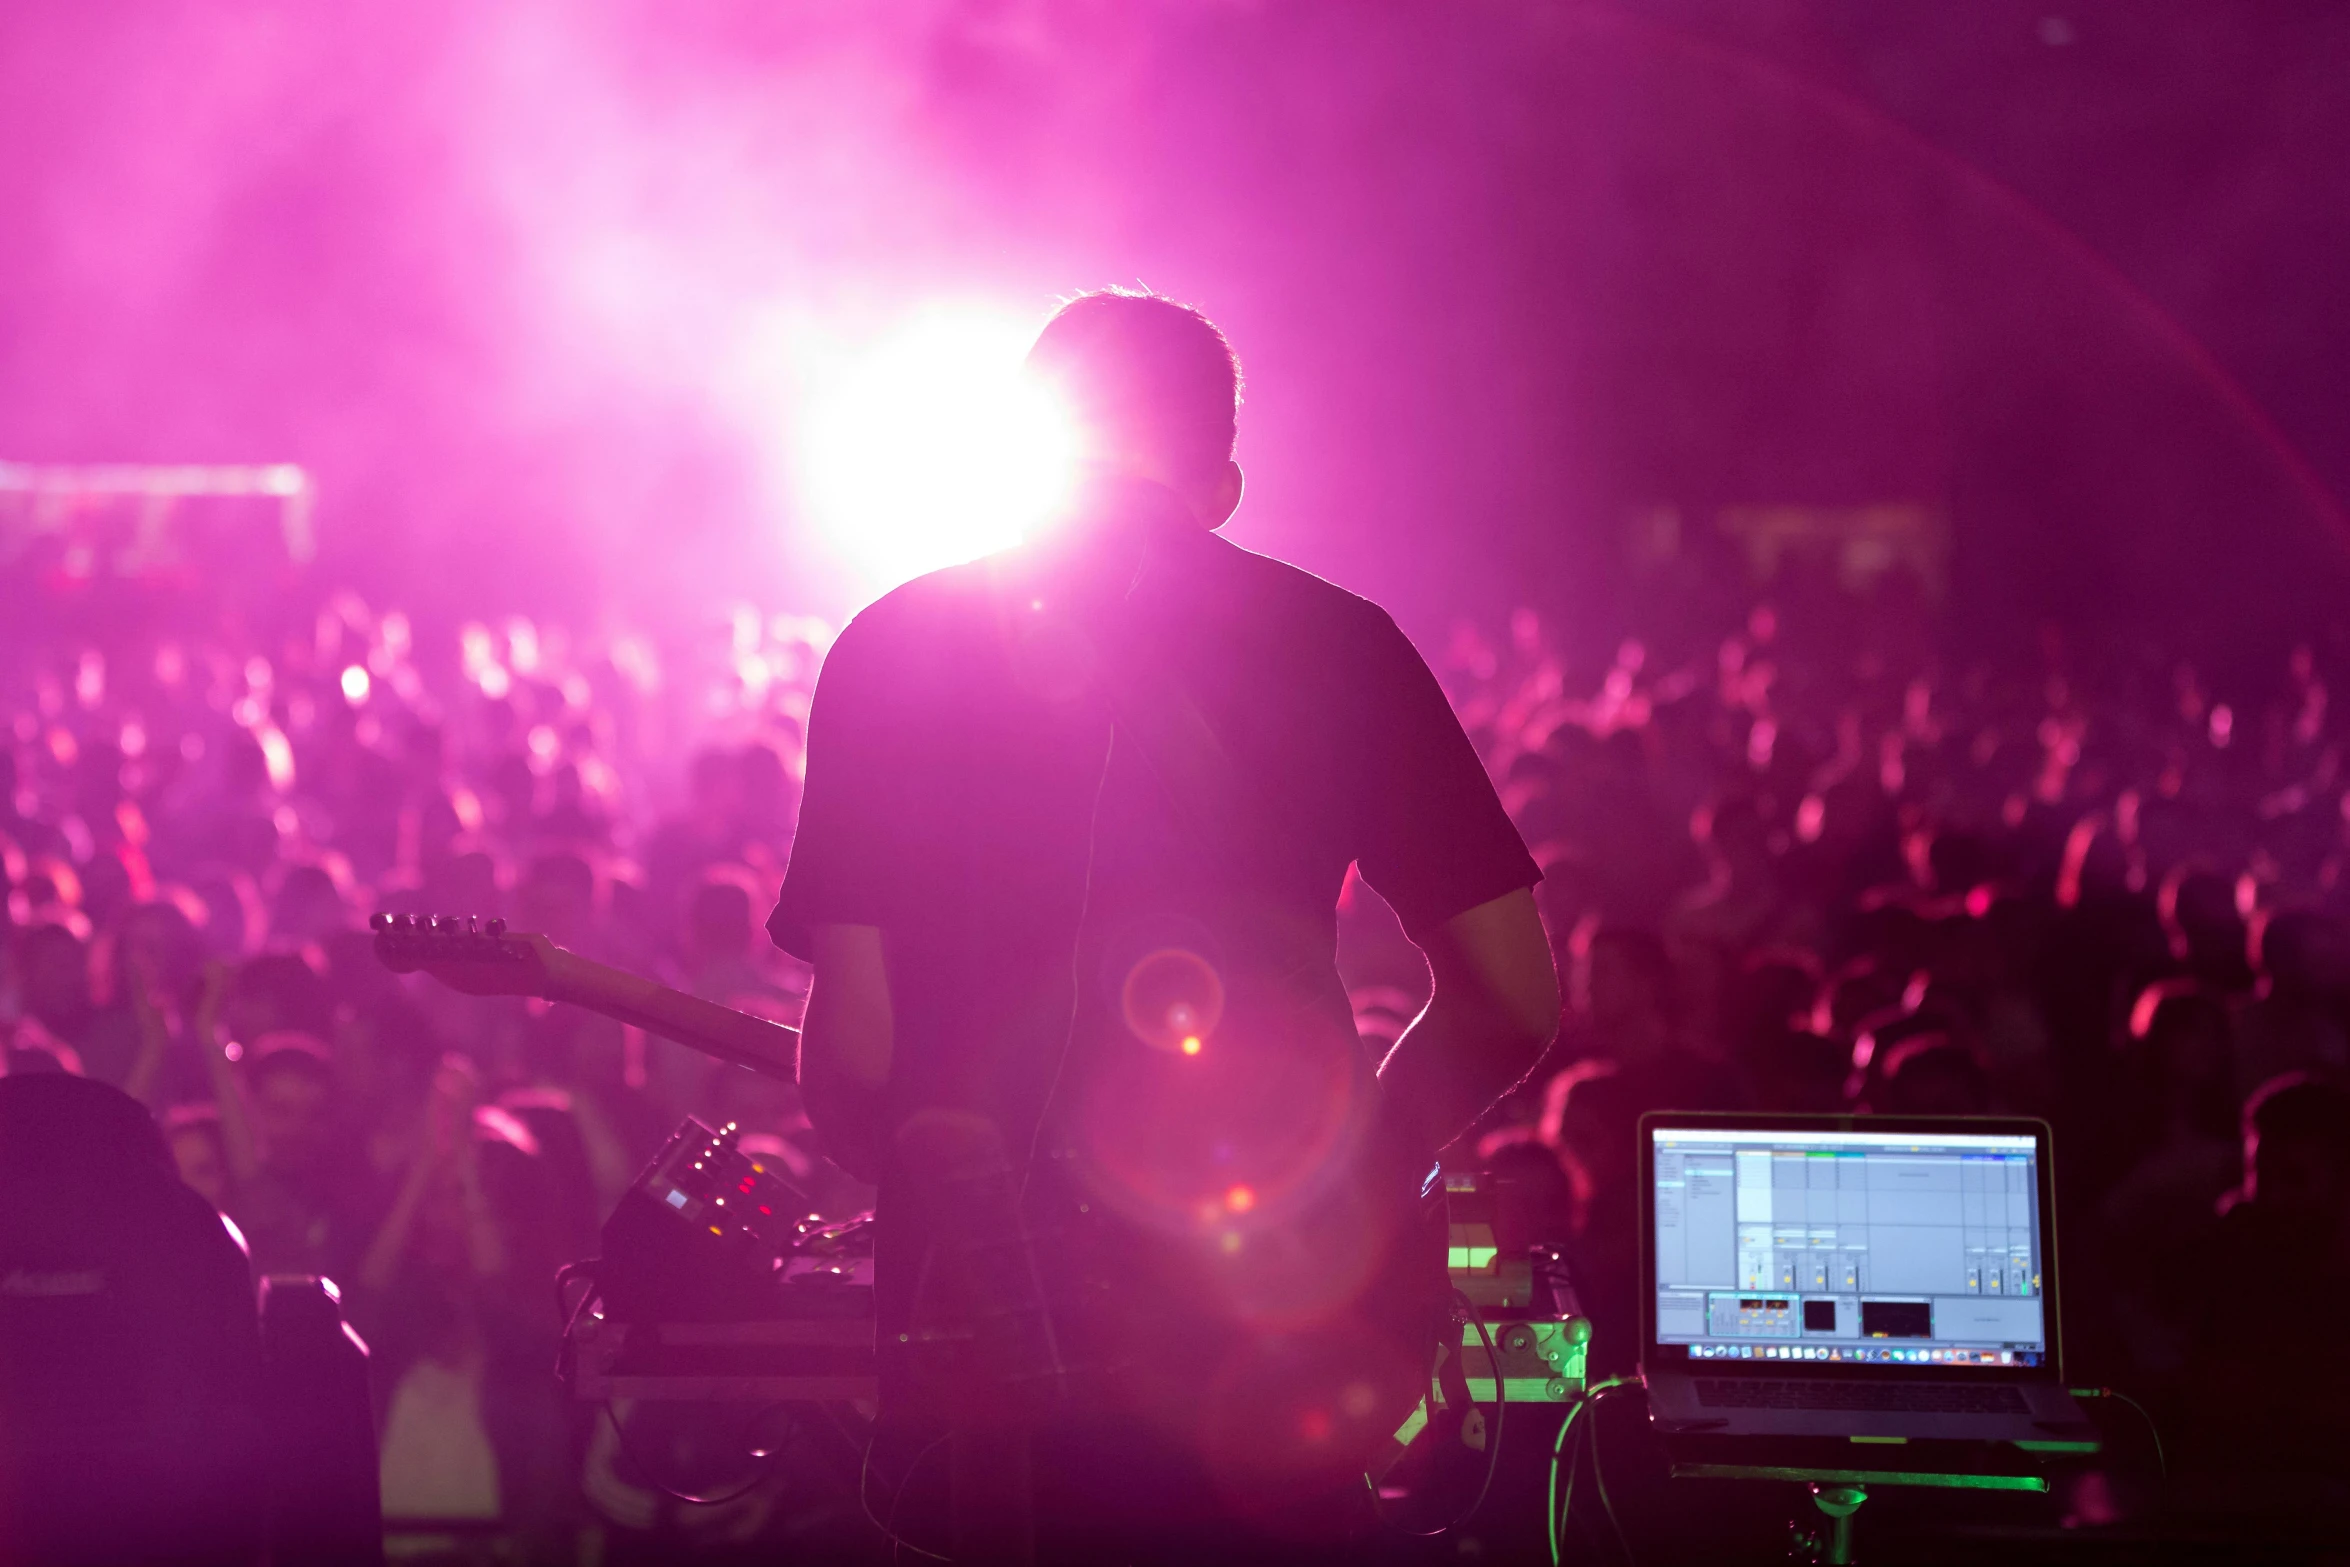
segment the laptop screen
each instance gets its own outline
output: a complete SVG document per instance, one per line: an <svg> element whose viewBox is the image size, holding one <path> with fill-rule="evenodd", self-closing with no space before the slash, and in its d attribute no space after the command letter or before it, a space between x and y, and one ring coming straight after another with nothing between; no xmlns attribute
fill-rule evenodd
<svg viewBox="0 0 2350 1567"><path fill-rule="evenodd" d="M2042 1285L2043 1235L2037 1143L2031 1134L1801 1129L1738 1129L1650 1124L1656 1345L1668 1356L1694 1364L1730 1360L2015 1368L2041 1365L2049 1352Z"/></svg>

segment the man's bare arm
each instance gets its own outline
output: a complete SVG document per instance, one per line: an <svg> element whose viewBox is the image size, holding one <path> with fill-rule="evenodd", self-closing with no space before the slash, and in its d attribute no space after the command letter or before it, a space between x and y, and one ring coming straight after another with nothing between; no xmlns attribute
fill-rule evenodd
<svg viewBox="0 0 2350 1567"><path fill-rule="evenodd" d="M872 926L820 925L812 930L814 973L801 1036L798 1077L810 1119L831 1157L851 1173L871 1180L878 1165L881 1091L888 1080L893 1052L893 1018L881 932Z"/></svg>
<svg viewBox="0 0 2350 1567"><path fill-rule="evenodd" d="M1495 1099L1529 1071L1557 1030L1560 996L1549 944L1530 890L1521 889L1462 913L1436 928L1421 943L1433 973L1433 998L1382 1063L1380 1074L1388 1115L1414 1157L1430 1156L1464 1132Z"/></svg>

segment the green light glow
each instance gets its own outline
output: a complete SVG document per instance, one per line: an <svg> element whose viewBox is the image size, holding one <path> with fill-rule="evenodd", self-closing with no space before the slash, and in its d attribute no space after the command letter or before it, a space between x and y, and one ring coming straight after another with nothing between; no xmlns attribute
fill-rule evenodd
<svg viewBox="0 0 2350 1567"><path fill-rule="evenodd" d="M1846 1470L1724 1464L1674 1464L1670 1471L1673 1478L1759 1480L1815 1483L1824 1485L1895 1486L2046 1493L2049 1483L2040 1476Z"/></svg>

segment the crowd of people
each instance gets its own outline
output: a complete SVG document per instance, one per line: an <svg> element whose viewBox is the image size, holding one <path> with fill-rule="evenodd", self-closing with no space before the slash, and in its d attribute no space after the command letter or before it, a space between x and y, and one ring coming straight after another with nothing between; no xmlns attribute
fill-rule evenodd
<svg viewBox="0 0 2350 1567"><path fill-rule="evenodd" d="M618 1454L616 1427L580 1424L555 1381L557 1267L595 1253L597 1225L683 1115L743 1125L747 1147L774 1155L815 1212L853 1214L871 1197L816 1156L792 1089L568 1008L473 998L390 974L375 958L365 919L374 910L498 915L570 947L743 1010L794 1020L806 974L768 944L760 925L780 881L795 809L800 723L827 633L815 622L738 613L669 649L629 636L585 646L524 620L450 628L445 646L420 647L407 619L337 595L287 633L221 627L190 638L139 628L13 647L0 758L0 1022L7 1072L67 1071L114 1083L154 1109L184 1177L242 1231L256 1272L326 1275L371 1350L387 1519L527 1539L564 1558L588 1493L605 1515L646 1533L682 1512L699 1529L752 1530L759 1497L709 1520L675 1506Z"/></svg>
<svg viewBox="0 0 2350 1567"><path fill-rule="evenodd" d="M1924 642L1914 600L1884 584L1872 592L1773 593L1585 658L1522 611L1498 637L1465 629L1431 658L1546 875L1538 892L1570 998L1550 1055L1453 1156L1511 1180L1511 1243L1559 1250L1595 1328L1597 1368L1625 1369L1638 1341L1632 1117L1658 1107L2039 1114L2054 1122L2073 1375L2138 1391L2163 1418L2174 1465L2206 1474L2341 1475L2348 1455L2321 1413L2350 1387L2350 1359L2322 1326L2332 1281L2350 1270L2350 777L2320 658L2302 651L2261 692L2215 694L2185 665L2048 641L2002 664L1949 665ZM790 849L807 697L827 639L816 622L742 612L671 644L510 621L430 635L340 594L288 632L118 630L15 645L0 698L0 1025L9 1073L65 1070L113 1082L155 1110L185 1179L239 1226L258 1271L327 1274L373 1350L385 1508L391 1519L559 1537L597 1516L638 1532L676 1523L677 1510L616 1451L616 1431L566 1409L554 1380L557 1266L595 1251L595 1226L681 1115L739 1122L826 1215L854 1213L870 1196L825 1162L791 1089L568 1009L475 999L392 977L371 956L371 910L483 913L719 1002L793 1021L806 977L760 930ZM1370 889L1349 882L1340 953L1369 1049L1393 1037L1426 997L1426 969ZM750 1534L778 1503L755 1494L695 1528Z"/></svg>
<svg viewBox="0 0 2350 1567"><path fill-rule="evenodd" d="M2341 725L2317 648L2302 646L2256 690L2215 693L2189 664L2107 644L2070 649L2052 632L2024 658L1950 667L1920 645L1914 595L1831 591L1748 606L1737 620L1575 665L1523 614L1502 640L1463 635L1446 670L1459 709L1547 876L1539 891L1570 999L1551 1055L1485 1129L1478 1156L1521 1186L1520 1223L1566 1258L1604 1370L1628 1370L1639 1341L1633 1118L1663 1108L2045 1117L2053 1126L2068 1375L2135 1393L2159 1418L2175 1480L2168 1502L2276 1512L2334 1496L2348 1457L2335 1419L2350 1366L2320 1307L2350 1261L2350 814ZM2095 1492L2083 1517L2123 1505Z"/></svg>

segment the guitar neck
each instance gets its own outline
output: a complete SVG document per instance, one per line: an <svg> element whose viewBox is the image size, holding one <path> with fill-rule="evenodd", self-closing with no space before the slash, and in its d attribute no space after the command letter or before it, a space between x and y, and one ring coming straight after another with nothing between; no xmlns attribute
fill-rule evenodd
<svg viewBox="0 0 2350 1567"><path fill-rule="evenodd" d="M799 1030L707 1001L626 972L567 953L559 971L550 976L549 999L575 1005L781 1081L796 1082Z"/></svg>

